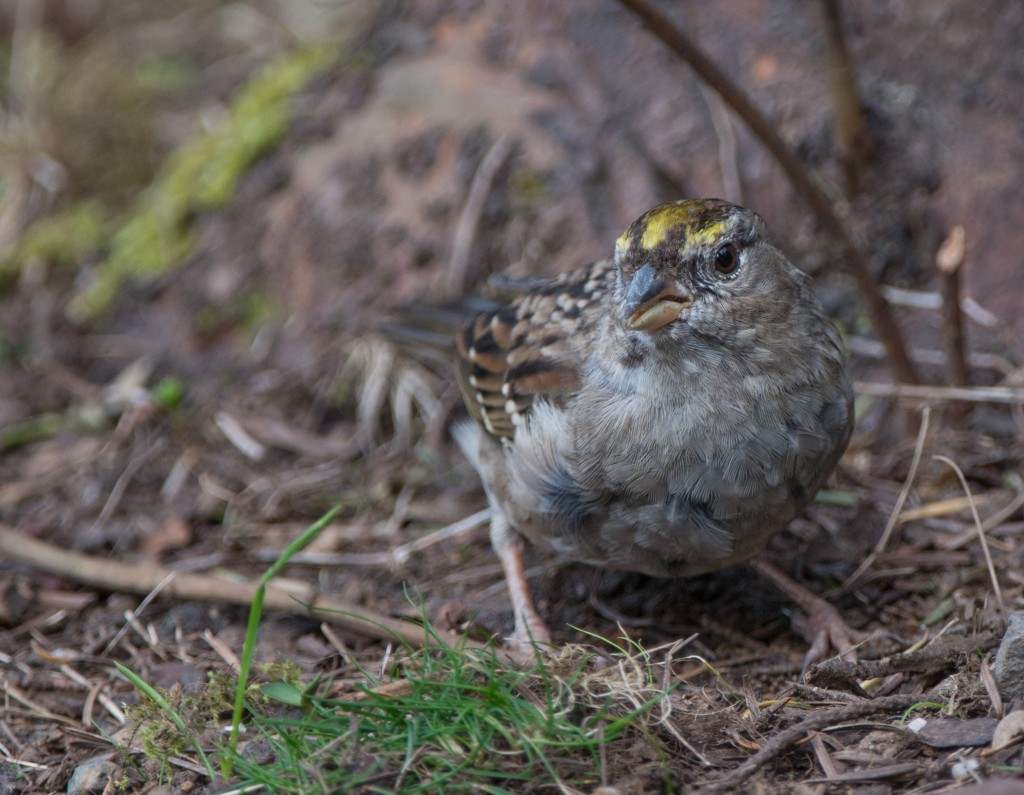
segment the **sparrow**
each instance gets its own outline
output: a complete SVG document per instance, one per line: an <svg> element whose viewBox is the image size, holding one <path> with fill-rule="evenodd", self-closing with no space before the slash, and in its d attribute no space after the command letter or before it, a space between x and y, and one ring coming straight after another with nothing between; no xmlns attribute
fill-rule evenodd
<svg viewBox="0 0 1024 795"><path fill-rule="evenodd" d="M490 539L505 573L515 620L512 645L550 642L552 636L538 613L524 575L522 548L527 541L569 560L660 577L689 577L750 560L814 498L847 446L853 428L852 392L842 340L803 274L771 242L763 219L752 211L716 198L664 203L640 215L616 241L613 257L532 286L508 304L475 314L456 336L456 376L470 416L452 429L456 441L480 475L491 510Z"/></svg>

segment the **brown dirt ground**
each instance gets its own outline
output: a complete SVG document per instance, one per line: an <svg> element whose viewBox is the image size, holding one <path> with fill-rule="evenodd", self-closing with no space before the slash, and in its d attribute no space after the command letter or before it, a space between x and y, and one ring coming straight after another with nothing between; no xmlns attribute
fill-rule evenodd
<svg viewBox="0 0 1024 795"><path fill-rule="evenodd" d="M251 171L231 208L194 220L202 243L187 265L154 283L129 288L110 317L89 328L71 326L63 314L74 280L61 270L24 281L0 297L0 329L11 352L0 362L0 428L52 413L66 419L59 432L3 451L0 461L0 521L18 533L103 562L152 563L179 570L254 578L308 524L337 503L343 512L282 578L384 616L416 618L406 590L420 594L427 615L443 631L504 632L511 625L499 572L482 526L396 562L388 552L485 507L477 481L446 438L447 424L462 411L444 369L397 351L377 329L400 305L438 302L485 286L492 272L518 277L556 272L605 255L618 232L642 210L668 197L726 194L723 167L738 171L743 203L763 213L785 249L816 276L821 295L851 335L854 371L861 381L888 381L847 278L829 263L832 251L763 150L736 121L725 131L718 101L613 1L571 4L392 3L359 35L358 55L316 81L294 102L295 125L282 146ZM966 227L966 291L996 316L968 326L976 385L1020 383L1019 235L1024 65L1018 44L1024 5L936 0L921 7L862 0L847 3L850 40L878 151L859 193L844 206L886 283L929 290L935 249L956 223ZM1007 610L1022 607L1020 479L1024 422L1019 408L972 402L962 417L935 402L905 520L856 588L835 590L877 542L909 472L922 415L917 404L865 399L860 425L832 487L857 497L852 508L817 504L772 544L768 555L839 606L851 625L880 634L862 656L882 659L927 634L984 644L1000 628L991 581L957 477L936 455L949 456L964 472L982 517ZM120 661L159 686L200 682L240 649L246 610L214 598L155 597L80 583L104 575L53 570L0 560L0 664L5 687L0 744L12 757L39 767L3 768L0 792L59 791L81 761L110 751L100 732L120 729L112 704L134 697L112 666ZM805 642L786 599L741 568L684 581L667 582L567 565L533 554L531 582L559 641L581 641L576 627L653 646L699 633L693 646L745 698L748 714L717 692L701 666L678 666L673 727L712 762L708 769L684 752L667 763L675 786L697 790L728 774L796 722L848 702L849 673L818 687L798 683ZM685 9L706 50L747 89L840 197L818 17L797 0L740 0ZM811 743L786 747L737 788L760 792L925 792L954 788L953 762L978 758L984 780L1022 775L1020 745L983 754L988 744L932 747L895 726L902 709L891 706L846 719L830 712ZM886 678L882 692L950 699L957 718L1000 717L1022 705L993 700L985 658L940 642L930 657ZM354 656L381 655L381 642L345 628L326 635L319 621L272 611L262 630L259 658L285 653L306 672L338 677ZM930 383L943 383L939 313L905 308L899 312ZM607 768L620 791L659 791L665 779L626 754ZM186 401L170 412L153 406L145 390L167 375L186 382ZM488 153L499 161L475 215L465 215L466 199ZM169 790L200 792L209 782L183 770ZM757 706L796 693L812 710ZM469 240L454 234L463 215Z"/></svg>

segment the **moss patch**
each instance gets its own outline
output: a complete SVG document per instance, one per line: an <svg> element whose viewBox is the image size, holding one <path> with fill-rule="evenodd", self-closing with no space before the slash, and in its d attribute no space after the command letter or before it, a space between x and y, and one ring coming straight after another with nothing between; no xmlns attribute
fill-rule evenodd
<svg viewBox="0 0 1024 795"><path fill-rule="evenodd" d="M32 225L21 237L12 253L0 261L0 284L14 279L23 267L39 262L68 265L81 261L95 254L108 238L109 232L97 203L89 201L80 203L61 213L41 219Z"/></svg>
<svg viewBox="0 0 1024 795"><path fill-rule="evenodd" d="M83 322L97 318L109 309L126 279L152 279L181 263L193 250L195 241L188 222L195 213L223 207L233 196L238 181L252 163L275 145L287 131L289 120L288 99L333 60L336 49L320 46L294 52L263 69L242 89L223 120L169 157L133 211L117 228L109 240L109 253L97 268L91 281L72 300L67 311L73 320Z"/></svg>

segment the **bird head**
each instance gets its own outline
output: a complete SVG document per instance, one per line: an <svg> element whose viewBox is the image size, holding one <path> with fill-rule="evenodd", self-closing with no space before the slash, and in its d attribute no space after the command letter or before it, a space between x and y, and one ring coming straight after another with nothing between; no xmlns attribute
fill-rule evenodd
<svg viewBox="0 0 1024 795"><path fill-rule="evenodd" d="M718 199L680 201L659 205L640 216L617 241L614 260L619 273L618 304L622 324L627 330L654 333L685 316L694 305L735 291L734 282L748 282L757 276L743 272L751 267L751 252L758 245L768 246L763 221L753 212Z"/></svg>

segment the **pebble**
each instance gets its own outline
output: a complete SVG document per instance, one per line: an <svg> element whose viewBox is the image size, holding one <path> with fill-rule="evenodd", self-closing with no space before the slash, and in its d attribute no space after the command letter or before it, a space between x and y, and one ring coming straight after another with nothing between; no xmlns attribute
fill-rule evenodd
<svg viewBox="0 0 1024 795"><path fill-rule="evenodd" d="M1009 617L1008 625L995 656L992 672L1000 694L1006 701L1024 696L1024 612L1014 612Z"/></svg>
<svg viewBox="0 0 1024 795"><path fill-rule="evenodd" d="M89 795L103 792L111 776L117 773L118 767L111 759L110 755L106 754L85 761L76 768L67 785L67 794L72 795Z"/></svg>

